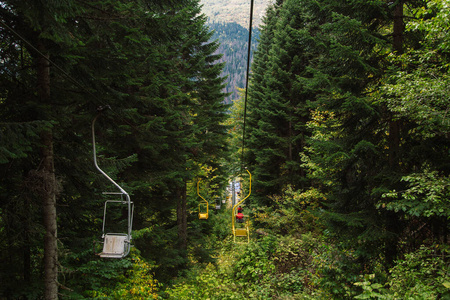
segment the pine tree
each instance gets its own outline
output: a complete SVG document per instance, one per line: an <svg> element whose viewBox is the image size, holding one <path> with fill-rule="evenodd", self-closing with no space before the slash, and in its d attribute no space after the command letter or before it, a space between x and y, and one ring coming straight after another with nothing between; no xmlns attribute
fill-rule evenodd
<svg viewBox="0 0 450 300"><path fill-rule="evenodd" d="M405 23L396 26L405 27L397 30L401 35L402 39L393 44L397 50L397 55L390 58L391 67L379 85L377 97L385 108L385 114L396 117L390 123L389 129L396 129L396 141L389 140L388 145L394 148L390 153L390 163L395 163L394 168L402 179L395 185L389 186L390 191L381 202L380 206L388 208L391 214L398 212L405 213L405 231L414 229L418 221L432 233L432 240L445 241L448 228L446 203L439 200L446 192L445 183L448 179L448 160L445 154L448 150L448 129L443 110L447 101L442 88L448 84L447 67L448 42L436 32L444 31L448 26L443 21L448 14L443 8L445 4L428 0L426 7L433 17L429 19L424 15L425 7L421 3L405 6L403 12L400 8L396 9L397 14L414 15L416 20L404 19ZM417 240L430 239L430 235L417 234ZM419 42L411 37L420 38ZM399 157L392 157L395 153Z"/></svg>
<svg viewBox="0 0 450 300"><path fill-rule="evenodd" d="M313 100L308 93L296 80L298 76L308 76L308 71L305 67L306 63L311 55L308 50L309 37L303 34L312 23L308 18L302 5L294 1L285 1L282 6L268 10L266 25L262 30L260 47L255 55L255 61L250 92L249 117L249 136L250 160L254 163L255 189L262 195L261 200L267 203L267 196L281 193L284 187L291 185L298 188L305 186L305 175L300 166L300 158L299 154L303 148L308 131L305 126L308 116L308 100Z"/></svg>
<svg viewBox="0 0 450 300"><path fill-rule="evenodd" d="M381 133L376 130L378 114L377 107L370 104L366 95L368 78L376 78L380 72L378 62L382 61L373 48L384 43L378 37L378 32L387 21L382 19L384 8L374 3L361 10L356 2L348 5L327 1L327 7L319 13L324 22L317 29L316 35L322 42L322 55L316 58L310 66L313 75L307 86L317 92L317 107L311 124L315 129L309 144L309 157L306 161L312 175L312 182L321 189L328 199L322 204L327 208L323 216L332 231L339 235L339 240L348 247L357 247L362 259L375 255L383 246L390 233L386 231L374 229L384 227L384 219L379 215L374 206L375 199L373 194L378 176L386 166L380 143L383 138ZM355 244L355 238L365 241L360 244ZM364 14L365 10L372 13Z"/></svg>
<svg viewBox="0 0 450 300"><path fill-rule="evenodd" d="M398 34L402 32L393 20L394 16L401 17L398 13L398 6L388 7L375 3L355 2L345 7L332 1L326 1L330 5L322 13L327 12L329 20L320 27L320 34L327 50L321 59L317 60L311 67L315 77L310 82L314 88L320 87L317 97L319 101L313 120L310 124L314 128L308 155L305 161L312 175L312 182L319 186L328 196L324 218L342 242L346 243L348 247L357 247L360 259L370 261L372 257L379 256L379 249L383 251L386 265L392 263L396 255L398 239L405 225L401 215L376 208L383 192L399 186L400 173L406 170L407 147L401 145L400 140L407 141L401 121L388 111L373 98L375 89L389 62L383 55L398 46L398 42L388 43L381 33L390 28ZM356 239L364 242L356 243ZM414 44L414 38L409 43ZM402 5L401 1L395 5Z"/></svg>
<svg viewBox="0 0 450 300"><path fill-rule="evenodd" d="M101 201L95 200L104 186L93 168L89 126L98 105L110 104L112 110L101 117L98 122L99 154L102 163L109 162L114 178L120 182L124 181L142 209L137 218L138 229L150 224L146 221L157 214L151 205L145 207L146 203L169 204L166 209L173 210L175 201L164 203L165 199L182 199L183 185L191 175L188 167L193 165L191 152L195 152L194 145L202 136L194 122L197 113L211 116L203 126L210 132L217 133L206 144L220 156L223 149L220 138L224 130L218 123L225 117L219 76L221 65L214 66L215 57L211 55L216 46L203 44L210 37L201 25L205 19L193 18L198 12L198 3L185 1L127 3L121 2L90 5L80 2L52 3L39 9L25 10L29 3L17 3L10 1L2 7L2 19L36 47L39 41L35 36L42 38L50 58L55 64L50 67L51 80L48 86L41 84L42 95L48 95L47 90L53 91L47 103L38 100L33 89L37 72L32 70L32 60L43 57L4 27L1 34L14 45L4 57L10 73L2 73L1 84L8 87L2 97L2 120L9 122L2 126L8 143L2 143L2 169L10 171L12 162L17 166L12 174L1 181L2 190L9 190L10 201L2 205L2 227L9 227L16 212L29 215L26 222L17 229L24 238L18 244L10 239L16 232L5 232L6 248L13 254L9 266L23 265L24 281L37 281L31 277L30 261L41 246L37 240L30 246L30 228L38 215L34 197L26 196L21 209L11 210L9 204L20 200L16 193L21 188L20 181L33 183L31 175L27 180L23 175L36 168L40 160L33 152L40 147L47 151L53 149L56 176L63 179L64 192L56 199L61 205L57 215L60 219L59 232L65 248L73 250L86 250L93 234L100 230L93 221L101 216ZM48 298L54 298L57 288L54 272L45 272L52 276ZM47 147L42 147L38 134L50 129L52 134L44 135ZM51 152L43 152L43 157L48 158L47 169L52 174ZM190 41L190 31L198 31L198 39ZM27 256L22 262L16 244ZM50 265L53 269L57 266L55 257ZM181 46L186 49L183 57L180 51ZM189 58L191 53L197 53L194 59ZM47 69L49 63L41 63ZM48 189L55 194L57 189ZM21 14L26 11L32 15Z"/></svg>

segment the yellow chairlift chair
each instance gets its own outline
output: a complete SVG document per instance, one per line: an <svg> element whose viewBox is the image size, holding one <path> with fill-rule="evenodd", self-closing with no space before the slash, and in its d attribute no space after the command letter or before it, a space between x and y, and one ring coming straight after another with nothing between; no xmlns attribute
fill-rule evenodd
<svg viewBox="0 0 450 300"><path fill-rule="evenodd" d="M232 227L233 239L235 243L236 241L236 237L247 237L247 244L250 240L249 233L249 226L248 215L244 215L245 219L247 220L243 223L239 223L244 225L238 227L236 224L236 212L238 207L250 196L251 192L251 173L246 169L249 175L249 194L244 198L233 206L232 211Z"/></svg>
<svg viewBox="0 0 450 300"><path fill-rule="evenodd" d="M208 214L209 207L209 203L200 195L199 190L199 184L201 180L200 178L197 183L197 193L199 197L203 200L199 205L199 219L204 220L208 219L209 213Z"/></svg>

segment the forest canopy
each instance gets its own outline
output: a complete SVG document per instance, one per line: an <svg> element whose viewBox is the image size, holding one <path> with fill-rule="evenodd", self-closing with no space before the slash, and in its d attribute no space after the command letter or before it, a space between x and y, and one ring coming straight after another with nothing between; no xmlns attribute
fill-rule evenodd
<svg viewBox="0 0 450 300"><path fill-rule="evenodd" d="M259 30L258 46L253 56L249 88L234 97L232 106L225 104L223 72L227 67L216 37L236 25L217 24L215 37L197 0L132 1L59 1L7 0L0 3L0 240L0 298L13 299L101 298L116 299L166 298L171 299L435 299L450 296L449 252L450 186L450 121L448 92L450 85L449 0L278 0L268 7ZM95 118L98 165L128 192L135 205L131 254L123 259L100 259L103 209L105 201L114 199L114 187L93 165L91 122ZM251 243L233 243L234 214L226 187L232 179L241 180L242 195L252 195L243 205ZM207 220L200 220L199 193L211 207ZM128 220L120 209L109 215L119 228ZM252 174L251 191L247 174L242 172L244 165Z"/></svg>

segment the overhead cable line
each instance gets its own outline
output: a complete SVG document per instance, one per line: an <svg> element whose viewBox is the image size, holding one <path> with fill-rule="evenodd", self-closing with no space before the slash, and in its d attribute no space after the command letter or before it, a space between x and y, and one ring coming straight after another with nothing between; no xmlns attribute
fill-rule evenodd
<svg viewBox="0 0 450 300"><path fill-rule="evenodd" d="M80 83L64 70L51 60L48 56L44 54L39 50L31 43L12 28L6 24L3 20L0 20L0 23L6 28L14 34L21 40L24 42L37 53L50 63L50 64L56 68L62 73L76 85L89 93L93 96L96 97L89 91Z"/></svg>
<svg viewBox="0 0 450 300"><path fill-rule="evenodd" d="M8 25L2 20L0 20L0 24L10 31L25 43L39 55L45 59L50 65L54 67L70 80L73 83L81 89L86 92L99 102L102 105L99 107L110 107L109 105L104 103L100 98L95 95L63 69L57 64L51 60L48 56L43 53L25 38L15 30ZM128 121L124 119L121 115L112 110L115 114L119 116L122 120L131 125Z"/></svg>
<svg viewBox="0 0 450 300"><path fill-rule="evenodd" d="M248 90L249 76L250 68L251 48L252 28L253 12L254 0L251 0L250 9L249 33L248 44L247 62L246 77L245 91L244 102L243 126L242 146L241 163L241 173L243 173L244 165L244 152L246 144L245 143L246 121L247 100L248 96Z"/></svg>

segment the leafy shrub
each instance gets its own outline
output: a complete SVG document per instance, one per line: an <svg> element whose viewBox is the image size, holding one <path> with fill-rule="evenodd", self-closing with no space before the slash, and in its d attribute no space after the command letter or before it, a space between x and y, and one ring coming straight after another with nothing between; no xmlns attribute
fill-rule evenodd
<svg viewBox="0 0 450 300"><path fill-rule="evenodd" d="M356 299L450 299L450 274L448 260L448 249L438 246L429 247L423 246L416 251L406 254L404 260L399 260L395 266L390 269L390 277L384 285L377 282L373 283L375 275L365 275L361 281L354 284L362 287L363 291Z"/></svg>
<svg viewBox="0 0 450 300"><path fill-rule="evenodd" d="M255 218L257 222L264 226L266 230L270 230L275 234L280 234L284 235L288 234L295 235L299 235L306 232L320 232L321 228L318 222L315 212L319 206L319 202L323 200L325 196L319 191L313 188L305 191L295 190L289 186L284 190L282 195L274 195L270 197L272 202L270 207L260 207L256 209Z"/></svg>
<svg viewBox="0 0 450 300"><path fill-rule="evenodd" d="M390 271L390 279L387 284L395 299L435 299L439 296L445 295L450 297L449 288L450 276L448 258L448 250L438 246L432 247L421 246L417 251L407 254L404 259L398 262Z"/></svg>
<svg viewBox="0 0 450 300"><path fill-rule="evenodd" d="M197 269L186 276L182 281L167 289L162 297L170 299L327 299L341 299L356 294L356 288L351 284L356 277L353 272L346 273L347 269L345 263L352 259L351 255L325 243L323 239L310 234L305 234L298 238L291 236L266 236L249 244L235 244L230 241L221 249L217 265L208 264L203 270Z"/></svg>
<svg viewBox="0 0 450 300"><path fill-rule="evenodd" d="M351 297L357 293L352 283L358 278L361 267L357 262L357 255L350 249L342 248L328 240L323 236L314 236L311 234L305 234L302 238L304 245L303 247L309 251L312 258L310 269L311 270L310 283L311 289L315 289L316 299L342 299Z"/></svg>
<svg viewBox="0 0 450 300"><path fill-rule="evenodd" d="M61 281L66 288L61 291L63 294L71 299L83 299L87 298L108 299L157 299L158 284L153 275L153 266L142 259L137 249L133 248L130 255L123 259L108 259L92 258L92 251L83 253L81 259L74 257L74 261L79 260L83 262L78 266L73 263L71 269L65 269L62 277L66 280ZM92 259L84 261L88 255Z"/></svg>
<svg viewBox="0 0 450 300"><path fill-rule="evenodd" d="M221 267L217 267L212 264L208 264L203 270L194 269L187 273L187 276L180 282L175 284L161 293L161 297L169 299L227 299L239 299L239 293L236 283L232 281L230 277L225 274L223 268L227 264L224 262Z"/></svg>

